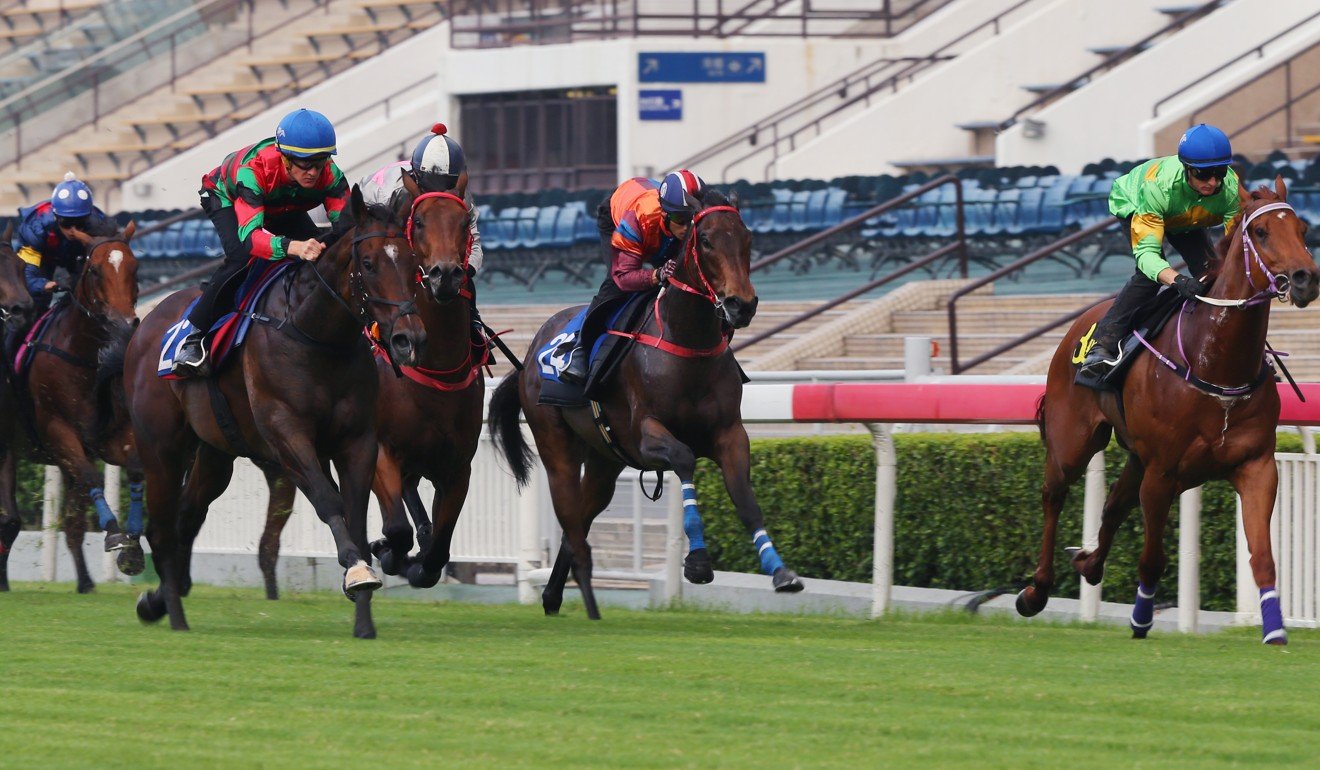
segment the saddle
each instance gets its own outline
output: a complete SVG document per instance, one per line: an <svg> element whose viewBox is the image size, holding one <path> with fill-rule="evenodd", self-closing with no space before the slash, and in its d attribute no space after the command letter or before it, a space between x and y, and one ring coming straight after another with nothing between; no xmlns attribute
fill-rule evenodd
<svg viewBox="0 0 1320 770"><path fill-rule="evenodd" d="M1133 361L1145 350L1137 334L1149 341L1153 339L1183 305L1182 297L1175 291L1167 288L1158 293L1153 299L1139 310L1133 332L1128 333L1120 343L1121 356L1119 362L1101 377L1096 377L1093 373L1081 370L1081 364L1095 343L1096 323L1092 325L1079 341L1071 360L1077 370L1074 383L1103 392L1119 392Z"/></svg>
<svg viewBox="0 0 1320 770"><path fill-rule="evenodd" d="M627 351L636 343L633 339L608 333L612 330L629 332L638 330L646 323L653 310L653 303L658 290L651 290L602 304L594 311L605 316L604 332L599 335L589 352L588 377L584 385L575 385L561 380L559 376L569 363L565 352L575 345L587 320L588 308L584 309L569 319L565 326L538 351L536 356L537 368L543 381L538 404L566 407L587 405L594 394L610 380Z"/></svg>
<svg viewBox="0 0 1320 770"><path fill-rule="evenodd" d="M281 260L273 262L255 262L250 266L238 291L235 303L236 309L221 316L207 332L208 345L213 373L218 373L223 365L242 344L253 321L263 318L256 311L259 302L281 275L290 275L295 260ZM174 360L183 341L191 327L187 319L201 297L197 297L187 305L178 321L167 329L162 337L160 358L158 362L158 376L165 379L182 379L172 372Z"/></svg>

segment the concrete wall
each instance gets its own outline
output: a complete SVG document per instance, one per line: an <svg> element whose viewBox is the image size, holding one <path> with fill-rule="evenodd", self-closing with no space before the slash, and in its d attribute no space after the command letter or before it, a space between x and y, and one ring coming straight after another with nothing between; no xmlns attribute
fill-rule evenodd
<svg viewBox="0 0 1320 770"><path fill-rule="evenodd" d="M1152 119L1153 106L1186 83L1196 83L1211 71L1320 10L1315 0L1275 0L1267 14L1255 3L1238 0L1214 12L1073 93L1030 116L1045 126L1043 136L1026 138L1021 122L997 136L995 157L1000 165L1055 165L1065 172L1077 172L1083 165L1101 158L1136 159L1176 149L1176 140L1188 123L1186 109L1177 109L1175 102L1160 106L1161 118ZM1288 41L1320 40L1320 20L1316 20L1268 49L1271 55L1260 61L1253 59L1206 80L1223 109L1202 114L1196 121L1223 122L1227 131L1280 104L1279 89L1273 89L1274 100L1268 105L1233 94L1231 83L1240 81L1249 72L1258 73L1283 50L1291 50ZM1158 143L1152 137L1171 120L1178 125ZM1208 101L1205 88L1198 88L1200 104ZM1207 46L1215 52L1207 57Z"/></svg>

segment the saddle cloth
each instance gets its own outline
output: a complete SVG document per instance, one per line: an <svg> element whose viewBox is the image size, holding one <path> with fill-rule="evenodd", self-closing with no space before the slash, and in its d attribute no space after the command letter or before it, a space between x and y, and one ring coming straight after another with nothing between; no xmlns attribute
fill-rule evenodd
<svg viewBox="0 0 1320 770"><path fill-rule="evenodd" d="M236 310L225 314L216 321L208 332L212 372L218 372L231 353L241 346L253 321L255 308L274 283L294 264L293 260L286 259L273 262L265 261L258 263L254 261L237 293ZM171 371L180 346L191 328L188 317L201 297L197 297L187 305L179 321L167 329L162 338L160 358L158 362L158 376L167 379L181 379Z"/></svg>
<svg viewBox="0 0 1320 770"><path fill-rule="evenodd" d="M542 379L542 385L539 403L556 406L577 406L587 403L589 396L605 383L634 340L602 332L593 344L588 361L589 376L585 385L576 385L562 381L559 375L570 362L560 351L567 351L578 338L587 316L587 308L570 318L561 330L538 350L536 357L537 369ZM644 323L656 295L656 290L633 294L597 308L597 313L606 313L605 330L634 331Z"/></svg>

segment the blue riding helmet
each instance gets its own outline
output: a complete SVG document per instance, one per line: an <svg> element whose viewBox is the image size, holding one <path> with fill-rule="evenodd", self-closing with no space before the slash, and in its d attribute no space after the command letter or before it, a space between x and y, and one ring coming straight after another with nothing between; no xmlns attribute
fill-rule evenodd
<svg viewBox="0 0 1320 770"><path fill-rule="evenodd" d="M446 135L447 129L443 123L437 123L432 127L431 132L421 140L414 150L411 157L411 167L413 179L417 182L424 192L443 192L452 189L457 185L459 178L466 170L465 158L461 146L454 140Z"/></svg>
<svg viewBox="0 0 1320 770"><path fill-rule="evenodd" d="M1213 126L1203 123L1190 128L1183 134L1178 147L1178 157L1185 165L1195 168L1207 168L1229 165L1232 161L1232 152L1229 139L1221 130Z"/></svg>
<svg viewBox="0 0 1320 770"><path fill-rule="evenodd" d="M52 209L58 217L67 218L82 218L91 214L94 206L92 191L86 184L76 178L72 171L65 173L64 180L55 187L51 196Z"/></svg>
<svg viewBox="0 0 1320 770"><path fill-rule="evenodd" d="M300 109L286 115L278 124L275 136L277 148L284 155L300 158L337 154L335 130L330 121L321 113L306 109Z"/></svg>
<svg viewBox="0 0 1320 770"><path fill-rule="evenodd" d="M701 207L700 199L705 189L705 182L694 173L686 169L679 169L666 175L659 188L659 203L665 214L694 215Z"/></svg>

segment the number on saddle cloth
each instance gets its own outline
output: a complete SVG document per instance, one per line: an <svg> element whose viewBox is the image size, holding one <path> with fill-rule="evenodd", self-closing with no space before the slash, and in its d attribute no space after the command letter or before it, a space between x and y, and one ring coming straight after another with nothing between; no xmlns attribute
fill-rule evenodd
<svg viewBox="0 0 1320 770"><path fill-rule="evenodd" d="M587 310L583 309L568 321L562 330L541 347L536 356L538 370L543 380L543 396L547 395L544 387L550 383L552 392L560 388L571 388L577 392L575 403L581 403L581 388L563 382L559 375L568 366L570 350L576 345L587 319ZM650 311L655 295L654 291L631 294L623 301L608 302L595 310L606 315L605 330L634 330L644 322L645 315ZM601 370L597 378L602 381L632 343L629 339L602 332L596 338L589 353L590 368Z"/></svg>

